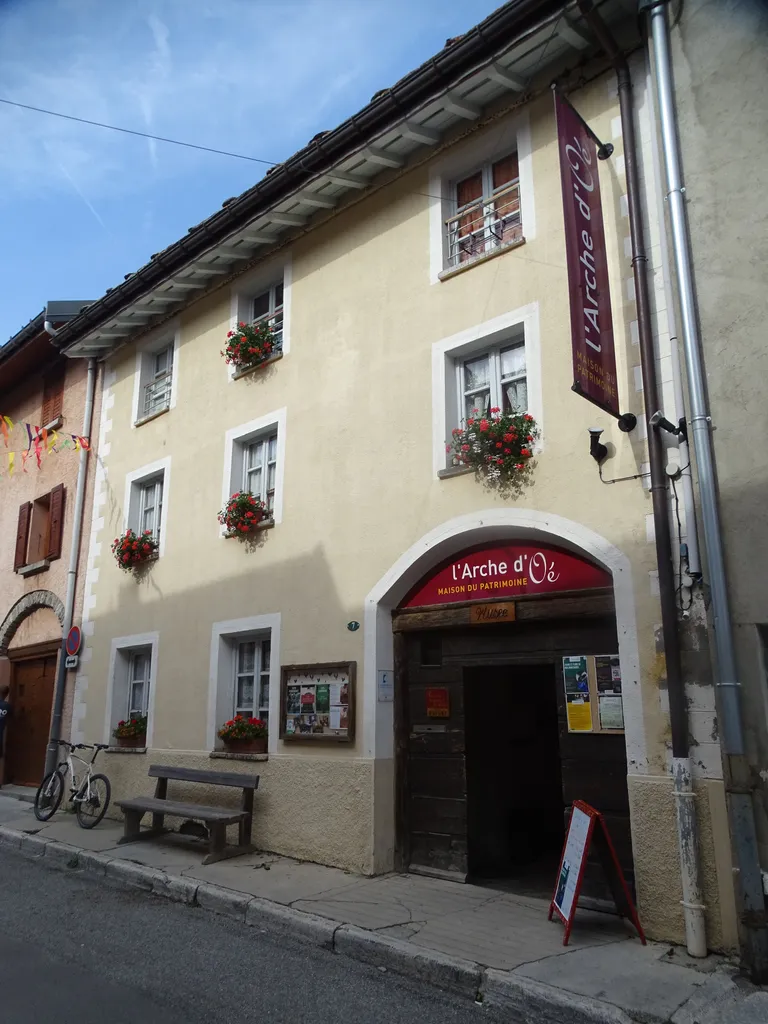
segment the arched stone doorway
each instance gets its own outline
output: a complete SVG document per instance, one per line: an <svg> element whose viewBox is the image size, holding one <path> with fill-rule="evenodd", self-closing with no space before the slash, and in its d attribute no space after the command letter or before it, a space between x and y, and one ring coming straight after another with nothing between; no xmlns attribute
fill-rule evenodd
<svg viewBox="0 0 768 1024"><path fill-rule="evenodd" d="M26 595L15 603L0 625L0 684L9 685L12 718L7 728L2 781L32 786L39 784L44 768L46 748L49 732L57 663L61 642L61 631L64 615L64 606L58 597L50 591L38 590Z"/></svg>
<svg viewBox="0 0 768 1024"><path fill-rule="evenodd" d="M399 784L395 743L395 705L377 700L377 684L381 672L394 672L402 687L402 667L396 664L393 616L417 582L454 555L485 545L516 543L551 546L594 565L609 574L611 585L613 648L602 652L587 650L587 654L618 654L620 659L622 698L625 729L622 748L629 771L643 771L646 763L645 736L640 689L639 657L633 588L629 560L619 549L579 523L554 515L523 509L493 509L455 518L437 527L414 544L391 568L368 595L365 612L365 692L363 734L366 754L375 760L375 789L374 866L376 871L391 870L402 852L402 837L403 793Z"/></svg>

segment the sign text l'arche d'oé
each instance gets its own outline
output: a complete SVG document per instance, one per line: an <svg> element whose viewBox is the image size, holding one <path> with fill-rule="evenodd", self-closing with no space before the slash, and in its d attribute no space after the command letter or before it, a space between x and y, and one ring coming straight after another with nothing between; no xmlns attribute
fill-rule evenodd
<svg viewBox="0 0 768 1024"><path fill-rule="evenodd" d="M542 545L512 544L480 547L456 556L433 570L413 588L400 607L407 608L518 597L532 594L603 588L612 586L612 578L608 572L565 550Z"/></svg>
<svg viewBox="0 0 768 1024"><path fill-rule="evenodd" d="M619 416L614 340L596 144L585 124L568 102L555 91L554 96L557 126L566 241L566 258L569 287L574 381L573 390L614 416Z"/></svg>

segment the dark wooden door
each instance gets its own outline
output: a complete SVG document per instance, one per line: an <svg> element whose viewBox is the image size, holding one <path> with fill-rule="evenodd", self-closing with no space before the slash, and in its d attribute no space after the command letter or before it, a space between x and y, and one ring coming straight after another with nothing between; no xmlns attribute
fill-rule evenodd
<svg viewBox="0 0 768 1024"><path fill-rule="evenodd" d="M13 662L10 700L12 707L12 716L6 727L6 781L19 785L37 786L42 781L50 724L57 657L54 655Z"/></svg>
<svg viewBox="0 0 768 1024"><path fill-rule="evenodd" d="M407 793L405 803L405 866L447 872L462 878L467 874L467 817L463 688L463 675L461 665L444 663L442 636L438 631L406 637L407 688L404 695ZM447 711L447 716L436 717L435 711Z"/></svg>

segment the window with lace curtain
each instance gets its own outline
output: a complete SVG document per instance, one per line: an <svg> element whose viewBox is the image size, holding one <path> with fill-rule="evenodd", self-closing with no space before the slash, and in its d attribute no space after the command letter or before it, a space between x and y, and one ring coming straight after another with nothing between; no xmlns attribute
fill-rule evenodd
<svg viewBox="0 0 768 1024"><path fill-rule="evenodd" d="M516 152L488 162L471 174L455 182L452 189L455 211L446 221L447 247L447 268L451 269L523 238L522 230L518 157Z"/></svg>
<svg viewBox="0 0 768 1024"><path fill-rule="evenodd" d="M528 406L525 341L520 341L513 344L501 345L456 361L459 424L466 423L467 419L489 415L491 408L500 408L503 412L526 413Z"/></svg>

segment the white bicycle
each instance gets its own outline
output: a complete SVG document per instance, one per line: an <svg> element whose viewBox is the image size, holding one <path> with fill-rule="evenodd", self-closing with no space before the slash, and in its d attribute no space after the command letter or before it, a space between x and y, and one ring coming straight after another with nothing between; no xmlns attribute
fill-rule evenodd
<svg viewBox="0 0 768 1024"><path fill-rule="evenodd" d="M48 821L60 806L64 792L67 773L71 777L70 796L79 825L86 829L91 829L101 821L108 808L111 796L110 780L103 774L93 772L93 766L99 751L106 748L108 744L72 744L59 739L59 744L67 749L67 757L59 763L56 769L44 778L37 791L34 803L34 814L39 821ZM82 749L94 750L90 763L73 752ZM84 774L76 774L74 760L85 768Z"/></svg>

